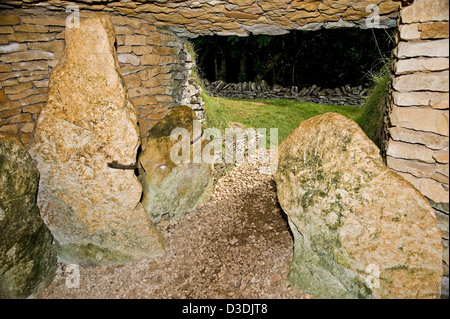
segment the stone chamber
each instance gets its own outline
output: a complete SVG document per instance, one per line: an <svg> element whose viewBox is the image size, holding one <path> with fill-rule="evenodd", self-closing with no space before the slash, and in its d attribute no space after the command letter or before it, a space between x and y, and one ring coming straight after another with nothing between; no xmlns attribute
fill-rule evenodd
<svg viewBox="0 0 450 319"><path fill-rule="evenodd" d="M30 145L38 117L47 100L50 74L64 54L66 23L74 20L78 13L82 20L100 13L109 15L116 35L116 48L120 69L129 97L137 112L141 145L145 148L147 131L165 117L174 106L182 104L190 106L201 120L204 115L204 104L199 97L200 89L191 75L195 63L188 49L189 40L202 35L246 36L251 34L281 35L293 30L316 30L322 28L373 28L396 27L397 31L390 83L388 90L388 106L385 113L387 165L417 188L429 201L435 211L441 231L444 250L444 275L441 292L448 297L449 145L449 0L416 0L412 1L372 0L357 1L347 0L218 0L98 1L84 0L76 1L5 0L0 3L0 133L16 136L26 148Z"/></svg>

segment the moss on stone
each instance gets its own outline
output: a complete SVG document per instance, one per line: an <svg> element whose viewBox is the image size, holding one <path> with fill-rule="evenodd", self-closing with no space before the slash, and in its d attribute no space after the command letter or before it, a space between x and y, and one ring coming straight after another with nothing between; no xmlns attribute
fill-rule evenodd
<svg viewBox="0 0 450 319"><path fill-rule="evenodd" d="M108 248L101 247L92 243L80 244L67 244L63 245L55 241L55 246L58 252L58 255L60 259L68 263L82 264L86 266L109 265L118 265L133 261L133 259L131 255L124 254L118 251Z"/></svg>
<svg viewBox="0 0 450 319"><path fill-rule="evenodd" d="M49 284L53 277L56 267L56 254L52 245L53 238L40 216L36 201L36 193L39 174L26 150L15 138L0 136L0 209L2 213L0 217L0 298L25 298L38 292Z"/></svg>

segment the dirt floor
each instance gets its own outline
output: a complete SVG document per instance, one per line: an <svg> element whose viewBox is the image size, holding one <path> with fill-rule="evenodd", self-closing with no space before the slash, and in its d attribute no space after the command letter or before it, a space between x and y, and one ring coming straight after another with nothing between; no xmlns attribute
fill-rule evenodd
<svg viewBox="0 0 450 319"><path fill-rule="evenodd" d="M275 183L271 175L260 174L258 164L242 163L232 169L216 183L211 199L195 211L187 214L179 220L163 220L159 227L169 241L167 252L162 258L137 262L119 266L86 268L80 267L80 288L70 288L65 284L69 274L64 263L58 263L58 273L48 288L36 298L192 298L197 299L234 298L251 299L256 298L267 299L312 298L307 294L303 294L289 287L285 281L292 257L293 241L285 216L277 202Z"/></svg>

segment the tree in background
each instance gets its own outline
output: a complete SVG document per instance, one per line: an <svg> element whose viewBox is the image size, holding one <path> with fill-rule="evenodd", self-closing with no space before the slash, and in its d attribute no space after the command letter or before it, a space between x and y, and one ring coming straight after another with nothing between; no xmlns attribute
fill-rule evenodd
<svg viewBox="0 0 450 319"><path fill-rule="evenodd" d="M343 29L327 30L323 29L316 31L293 31L288 34L280 36L270 36L262 35L245 37L229 36L231 37L209 36L197 38L193 42L198 58L199 68L203 77L211 81L221 80L230 83L254 81L258 82L265 80L269 85L296 86L301 87L310 86L314 84L323 87L334 88L348 84L352 86L362 85L366 87L371 85L371 74L378 72L390 56L393 48L393 29L372 29L368 30L354 29Z"/></svg>

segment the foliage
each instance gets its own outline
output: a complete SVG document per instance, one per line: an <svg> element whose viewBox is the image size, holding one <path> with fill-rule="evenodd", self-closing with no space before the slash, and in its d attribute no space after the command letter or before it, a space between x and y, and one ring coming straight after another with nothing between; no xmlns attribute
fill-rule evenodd
<svg viewBox="0 0 450 319"><path fill-rule="evenodd" d="M200 37L192 41L198 56L199 67L202 71L201 76L211 81L220 79L226 82L231 83L246 81L254 81L258 82L264 79L270 85L279 84L283 86L289 86L294 85L299 87L310 86L314 84L324 87L333 88L348 84L354 86L363 85L367 87L372 84L367 74L379 69L384 63L385 59L390 57L393 46L392 30L384 30L337 29L333 30L303 31L293 31L288 34L280 36L273 36L261 35L245 37L233 36L229 37L211 36Z"/></svg>
<svg viewBox="0 0 450 319"><path fill-rule="evenodd" d="M390 76L388 65L387 63L378 74L374 74L372 80L375 86L374 88L364 103L362 111L360 115L356 120L356 121L371 140L382 150L383 148L383 143L385 139L384 134L384 113L386 109L386 96L388 92L387 88Z"/></svg>

